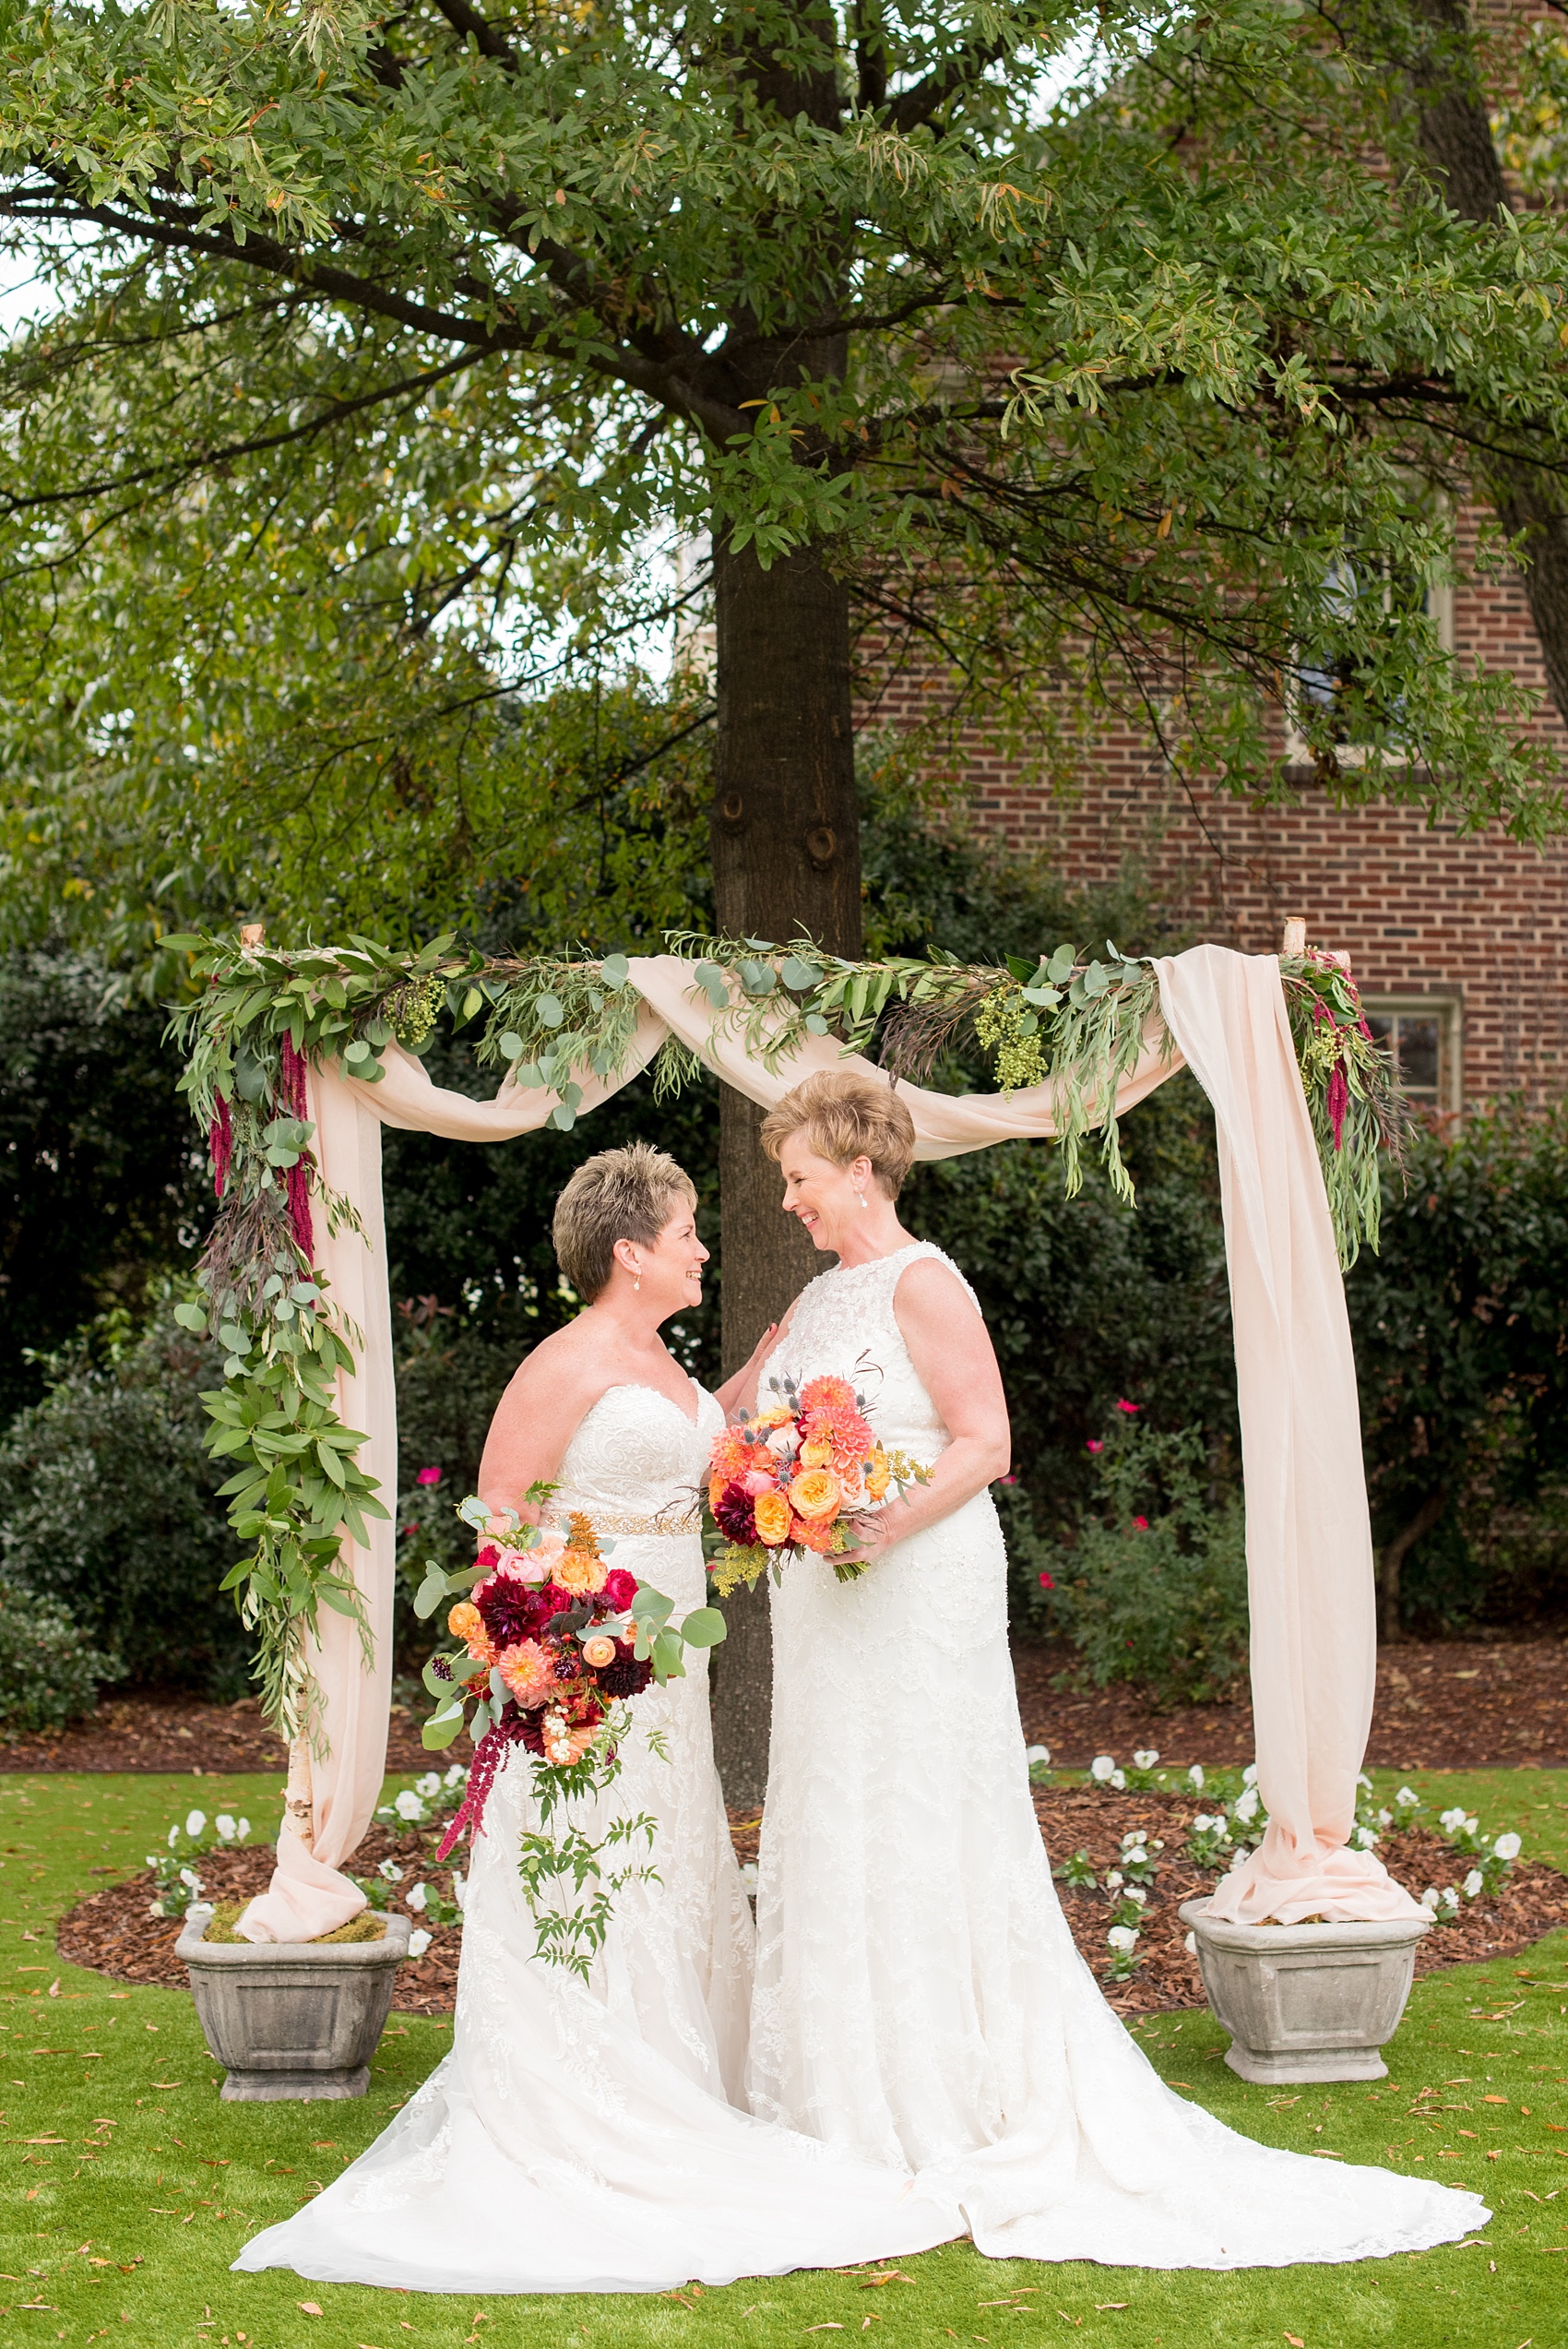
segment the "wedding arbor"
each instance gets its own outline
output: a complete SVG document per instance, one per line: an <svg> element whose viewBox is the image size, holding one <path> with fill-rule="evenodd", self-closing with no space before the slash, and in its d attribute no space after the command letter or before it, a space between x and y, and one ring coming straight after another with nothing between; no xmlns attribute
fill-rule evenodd
<svg viewBox="0 0 1568 2349"><path fill-rule="evenodd" d="M1218 1886L1210 1913L1233 1921L1394 1920L1421 1914L1372 1853L1348 1847L1375 1680L1372 1564L1355 1378L1341 1268L1376 1230L1378 1150L1393 1125L1388 1073L1367 1035L1349 977L1334 956L1247 957L1210 945L1166 959L1089 960L1065 947L1036 967L844 961L801 942L676 941L685 951L591 961L490 962L443 939L401 959L358 938L344 949L279 953L251 933L241 945L183 939L211 984L176 1022L190 1054L184 1086L208 1135L222 1208L203 1269L208 1305L181 1309L226 1345L225 1389L212 1400L213 1448L242 1463L228 1487L235 1532L254 1548L230 1578L258 1636L264 1707L291 1742L291 1792L272 1887L246 1914L255 1938L309 1938L348 1919L363 1897L341 1868L368 1826L384 1775L389 1695L395 1529L377 1493L396 1491L396 1404L380 1172L382 1126L492 1144L587 1116L650 1063L665 1085L704 1069L765 1106L814 1068L871 1065L858 1051L883 1019L883 1068L912 1112L919 1159L940 1160L1018 1136L1060 1139L1073 1186L1084 1137L1098 1127L1111 1181L1131 1197L1116 1139L1118 1116L1186 1066L1215 1106L1234 1328L1244 1477L1258 1784L1270 1816L1265 1842ZM432 1085L415 1053L444 1004L463 1022L485 1013L479 1056L505 1068L494 1097L478 1102ZM1004 1091L954 1095L912 1081L967 1021L993 1055Z"/></svg>

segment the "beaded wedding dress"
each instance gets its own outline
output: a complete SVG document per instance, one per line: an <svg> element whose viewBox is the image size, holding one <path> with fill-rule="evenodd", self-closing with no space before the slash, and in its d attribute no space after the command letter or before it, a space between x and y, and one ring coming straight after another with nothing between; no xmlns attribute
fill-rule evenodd
<svg viewBox="0 0 1568 2349"><path fill-rule="evenodd" d="M652 1816L657 1881L625 1885L588 1981L540 1960L516 1861L520 1833L536 1820L529 1757L515 1747L496 1781L469 1863L453 2048L374 2145L297 2215L255 2237L233 2264L244 2271L283 2265L310 2279L468 2293L650 2290L913 2253L954 2232L951 2209L928 2205L900 2163L889 2169L756 2119L741 2108L754 1937L712 1760L706 1651L689 1653L686 1676L644 1692L597 1826L587 1806L576 1814L596 1836L613 1816ZM695 1420L655 1389L614 1387L585 1415L566 1450L555 1508L587 1511L623 1565L675 1601L677 1618L707 1599L696 1498L720 1410L695 1383Z"/></svg>
<svg viewBox="0 0 1568 2349"><path fill-rule="evenodd" d="M992 1497L983 1492L843 1585L820 1558L791 1564L772 1592L775 1662L772 1758L761 1850L749 2084L754 2112L878 2164L905 2167L989 2256L1208 2269L1355 2260L1454 2241L1490 2215L1474 2194L1258 2146L1165 2087L1101 1996L1064 1923L1032 1806L1007 1640L1004 1546ZM931 1463L950 1439L913 1367L892 1309L897 1281L912 1262L942 1252L922 1242L865 1265L826 1272L806 1288L760 1382L764 1407L773 1381L837 1373L861 1391L881 1442Z"/></svg>

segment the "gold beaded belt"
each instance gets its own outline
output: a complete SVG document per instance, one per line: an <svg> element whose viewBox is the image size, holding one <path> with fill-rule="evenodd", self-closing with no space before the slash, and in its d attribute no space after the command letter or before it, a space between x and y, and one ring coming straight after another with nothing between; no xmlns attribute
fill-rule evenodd
<svg viewBox="0 0 1568 2349"><path fill-rule="evenodd" d="M674 1517L665 1513L656 1517L640 1517L605 1513L591 1509L583 1510L600 1535L631 1537L672 1536L695 1534L701 1532L701 1507L692 1508L683 1516Z"/></svg>

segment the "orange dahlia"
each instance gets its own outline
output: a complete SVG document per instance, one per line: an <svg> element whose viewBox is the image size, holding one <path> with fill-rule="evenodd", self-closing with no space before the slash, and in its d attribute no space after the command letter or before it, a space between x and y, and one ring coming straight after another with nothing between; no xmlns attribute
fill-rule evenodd
<svg viewBox="0 0 1568 2349"><path fill-rule="evenodd" d="M832 1551L836 1544L834 1525L829 1521L813 1520L798 1516L794 1521L791 1539L802 1548L819 1554L826 1554Z"/></svg>
<svg viewBox="0 0 1568 2349"><path fill-rule="evenodd" d="M825 1465L805 1468L793 1478L788 1489L790 1505L800 1517L814 1522L832 1520L842 1507L843 1492L837 1476Z"/></svg>
<svg viewBox="0 0 1568 2349"><path fill-rule="evenodd" d="M790 1502L782 1492L775 1488L755 1496L753 1507L758 1541L769 1546L778 1546L790 1540L791 1512Z"/></svg>
<svg viewBox="0 0 1568 2349"><path fill-rule="evenodd" d="M526 1640L505 1648L496 1661L502 1679L520 1706L527 1710L540 1705L558 1685L551 1656L538 1641Z"/></svg>
<svg viewBox="0 0 1568 2349"><path fill-rule="evenodd" d="M854 1410L856 1406L853 1388L848 1380L834 1375L824 1375L808 1381L800 1390L800 1405L802 1412L813 1412L821 1408Z"/></svg>

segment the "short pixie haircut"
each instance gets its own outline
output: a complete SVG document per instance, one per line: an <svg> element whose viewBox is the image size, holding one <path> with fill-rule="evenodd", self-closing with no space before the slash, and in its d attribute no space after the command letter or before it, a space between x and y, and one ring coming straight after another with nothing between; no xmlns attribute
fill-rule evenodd
<svg viewBox="0 0 1568 2349"><path fill-rule="evenodd" d="M766 1115L761 1127L762 1148L777 1162L785 1140L803 1130L814 1153L844 1167L861 1155L870 1159L874 1181L888 1199L896 1199L915 1155L916 1135L911 1114L891 1083L863 1072L847 1070L816 1072L790 1091Z"/></svg>
<svg viewBox="0 0 1568 2349"><path fill-rule="evenodd" d="M671 1155L641 1141L590 1156L573 1174L557 1200L552 1225L553 1246L563 1274L577 1294L591 1302L608 1286L614 1263L613 1247L621 1239L653 1246L671 1217L674 1200L683 1199L695 1208L697 1194L690 1177Z"/></svg>

